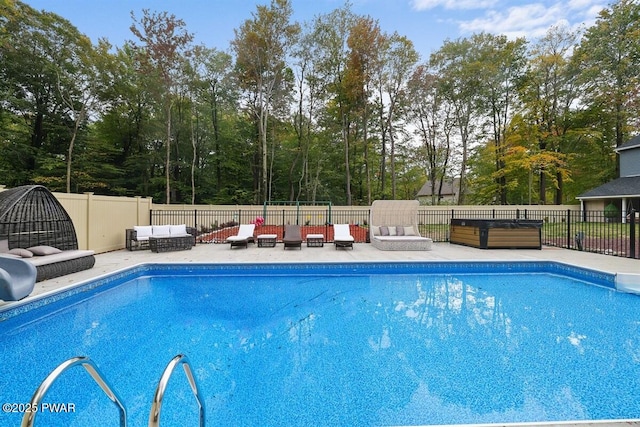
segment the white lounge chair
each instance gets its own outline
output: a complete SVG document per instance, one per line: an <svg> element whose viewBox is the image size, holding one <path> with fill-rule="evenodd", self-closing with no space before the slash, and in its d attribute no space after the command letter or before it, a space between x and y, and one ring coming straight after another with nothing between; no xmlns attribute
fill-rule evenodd
<svg viewBox="0 0 640 427"><path fill-rule="evenodd" d="M247 248L249 243L254 243L255 241L254 236L255 224L241 224L238 231L237 235L229 237L225 240L231 244L231 248L236 247L243 247Z"/></svg>
<svg viewBox="0 0 640 427"><path fill-rule="evenodd" d="M334 232L334 240L335 248L345 248L350 247L352 250L353 248L354 239L350 232L349 224L333 224Z"/></svg>

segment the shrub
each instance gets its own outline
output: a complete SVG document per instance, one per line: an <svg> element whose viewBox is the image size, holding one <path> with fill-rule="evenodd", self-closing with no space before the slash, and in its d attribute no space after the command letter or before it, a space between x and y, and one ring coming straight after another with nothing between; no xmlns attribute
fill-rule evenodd
<svg viewBox="0 0 640 427"><path fill-rule="evenodd" d="M607 222L612 222L620 218L620 214L618 208L613 204L608 204L604 209L604 216Z"/></svg>

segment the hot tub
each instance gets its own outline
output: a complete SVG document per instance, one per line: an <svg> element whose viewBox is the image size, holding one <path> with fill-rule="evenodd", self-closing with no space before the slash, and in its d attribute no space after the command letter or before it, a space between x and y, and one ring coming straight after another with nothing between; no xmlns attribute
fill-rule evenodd
<svg viewBox="0 0 640 427"><path fill-rule="evenodd" d="M503 219L452 219L450 225L450 243L470 246L483 249L502 248L525 249L541 249L541 231L543 220Z"/></svg>

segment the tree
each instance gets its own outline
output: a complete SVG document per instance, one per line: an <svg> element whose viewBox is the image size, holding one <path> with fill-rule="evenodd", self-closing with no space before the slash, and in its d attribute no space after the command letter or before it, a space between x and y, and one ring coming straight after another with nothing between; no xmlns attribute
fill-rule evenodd
<svg viewBox="0 0 640 427"><path fill-rule="evenodd" d="M340 178L344 184L345 204L352 205L351 170L351 156L350 149L352 137L352 113L353 107L350 103L345 91L348 48L347 43L350 31L355 22L356 18L350 9L350 2L341 9L337 9L329 14L320 16L315 19L313 25L313 37L316 42L314 53L315 60L312 75L317 81L324 82L324 86L319 98L324 102L324 107L319 113L319 122L326 130L327 138L341 141L343 150L342 163L344 167L344 173ZM336 172L335 168L330 172Z"/></svg>
<svg viewBox="0 0 640 427"><path fill-rule="evenodd" d="M61 100L71 121L72 128L70 140L68 146L66 164L66 189L67 193L71 192L71 178L73 153L80 128L91 113L97 110L100 105L99 87L103 76L101 62L109 60L110 56L109 50L111 46L105 41L101 41L95 50L87 37L81 36L74 42L68 40L63 43L64 49L67 53L67 61L57 61L58 90Z"/></svg>
<svg viewBox="0 0 640 427"><path fill-rule="evenodd" d="M432 205L440 204L443 184L449 173L448 169L451 156L451 137L455 124L455 117L453 113L453 104L443 97L442 85L437 75L431 74L425 64L417 67L408 84L407 93L409 114L408 119L415 129L414 133L420 141L419 158L423 159L421 163L431 185Z"/></svg>
<svg viewBox="0 0 640 427"><path fill-rule="evenodd" d="M286 64L286 60L293 47L300 30L300 25L289 23L293 12L290 0L272 0L270 7L259 5L251 20L246 20L235 33L235 38L232 42L232 48L236 55L236 69L241 87L248 92L249 98L248 105L257 121L258 137L260 142L261 172L259 191L262 201L270 200L269 169L269 152L267 142L269 117L279 97L288 96L288 88L290 74Z"/></svg>
<svg viewBox="0 0 640 427"><path fill-rule="evenodd" d="M556 191L555 203L561 205L563 184L567 169L554 170L553 166L563 157L573 126L571 111L578 97L578 88L575 69L571 64L571 53L578 35L565 27L551 27L544 37L535 44L531 52L528 69L520 92L524 110L524 118L529 124L526 136L531 138L529 153L537 153L539 157L533 169L539 174L539 204L546 204L547 176L554 178Z"/></svg>
<svg viewBox="0 0 640 427"><path fill-rule="evenodd" d="M514 109L517 98L517 88L524 73L526 40L522 39L510 41L504 36L498 36L481 33L472 37L472 41L478 54L478 72L481 88L479 101L488 108L485 125L490 139L495 147L493 151L496 171L494 175L496 180L496 188L495 201L500 204L507 204L507 184L504 172L506 166L505 159L509 125Z"/></svg>
<svg viewBox="0 0 640 427"><path fill-rule="evenodd" d="M190 44L193 38L192 34L185 30L185 22L166 12L156 13L144 8L142 18L138 21L132 11L131 15L133 22L129 30L139 39L141 45L132 44L140 56L141 72L158 77L157 95L165 113L165 188L166 204L171 203L171 143L172 139L171 124L172 119L171 112L173 103L172 92L175 88L184 58L190 54Z"/></svg>
<svg viewBox="0 0 640 427"><path fill-rule="evenodd" d="M584 86L585 95L582 102L591 105L599 104L604 107L603 111L612 116L612 120L615 138L611 143L615 148L627 140L631 122L639 115L638 90L640 83L640 3L634 0L620 0L601 12L594 26L588 28L574 55L576 62L581 70L580 80Z"/></svg>
<svg viewBox="0 0 640 427"><path fill-rule="evenodd" d="M371 187L371 168L369 154L368 124L369 120L369 101L374 70L382 68L382 53L387 47L387 39L382 34L378 23L368 17L358 17L351 28L347 40L347 44L349 48L344 81L344 91L347 101L352 107L354 115L360 116L360 126L362 130L364 165L367 196L367 204L371 204L372 200ZM349 162L347 150L345 160Z"/></svg>
<svg viewBox="0 0 640 427"><path fill-rule="evenodd" d="M438 77L443 101L452 105L455 119L454 123L457 129L461 148L459 191L458 204L466 204L467 186L467 175L470 147L473 141L483 109L479 102L481 85L479 80L478 67L479 61L476 57L477 52L471 39L460 39L455 41L446 41L440 49L431 55L429 62L429 66Z"/></svg>
<svg viewBox="0 0 640 427"><path fill-rule="evenodd" d="M200 48L198 58L198 73L206 89L201 92L201 100L207 106L209 111L208 115L212 129L212 145L214 175L215 179L213 186L216 192L221 192L223 183L223 161L225 157L224 137L222 130L222 118L225 112L237 111L238 90L233 75L233 63L231 55L216 49Z"/></svg>
<svg viewBox="0 0 640 427"><path fill-rule="evenodd" d="M409 101L406 96L408 82L412 75L419 58L418 54L410 40L395 33L385 38L386 42L381 48L381 57L379 61L381 67L377 82L379 89L379 101L382 141L382 153L381 170L382 184L381 193L385 191L384 185L386 172L386 135L388 135L390 146L391 199L395 199L397 195L396 150L396 122L400 119L399 115L404 109Z"/></svg>

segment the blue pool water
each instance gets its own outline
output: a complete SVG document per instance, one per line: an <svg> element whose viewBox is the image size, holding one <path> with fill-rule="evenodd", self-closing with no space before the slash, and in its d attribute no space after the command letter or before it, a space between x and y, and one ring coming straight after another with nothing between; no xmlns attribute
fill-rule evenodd
<svg viewBox="0 0 640 427"><path fill-rule="evenodd" d="M40 382L61 362L76 355L90 356L125 402L130 426L146 426L157 380L170 359L181 352L188 356L205 399L207 426L345 426L489 423L640 418L640 297L613 291L613 276L552 263L393 263L385 264L225 265L142 266L84 285L60 295L0 313L0 403L27 403ZM44 399L45 403L73 403L74 413L38 413L35 425L58 426L117 425L118 411L79 366L61 376ZM197 426L197 406L181 369L174 371L162 406L161 426ZM21 413L1 413L0 425L20 425Z"/></svg>

